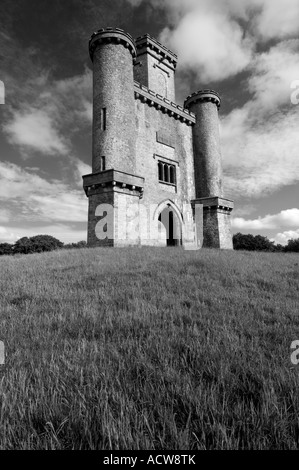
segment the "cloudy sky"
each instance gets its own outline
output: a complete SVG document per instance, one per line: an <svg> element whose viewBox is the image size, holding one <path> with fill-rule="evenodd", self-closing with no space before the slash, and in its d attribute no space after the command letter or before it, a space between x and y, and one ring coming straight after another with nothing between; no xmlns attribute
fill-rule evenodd
<svg viewBox="0 0 299 470"><path fill-rule="evenodd" d="M299 238L299 0L13 0L0 0L0 79L5 85L5 104L0 106L0 242L15 242L18 237L43 233L52 235L65 242L86 239L87 200L82 189L82 174L90 173L91 153L92 88L91 65L88 54L88 41L92 32L107 26L123 28L135 37L148 33L163 42L179 56L176 80L176 101L181 105L189 93L204 88L214 88L221 94L223 104L220 111L225 190L227 197L235 200L233 226L234 232L261 234L284 244L290 238Z"/></svg>

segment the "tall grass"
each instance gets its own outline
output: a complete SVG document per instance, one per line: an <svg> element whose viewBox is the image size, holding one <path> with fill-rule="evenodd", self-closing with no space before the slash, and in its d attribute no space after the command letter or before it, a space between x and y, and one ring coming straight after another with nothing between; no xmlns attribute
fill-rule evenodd
<svg viewBox="0 0 299 470"><path fill-rule="evenodd" d="M207 449L296 449L299 442L299 367L293 366L290 360L290 343L299 337L299 256L295 254L252 253L209 250L187 252L177 248L157 249L144 248L140 249L94 249L68 250L36 255L0 258L0 339L5 342L7 355L5 369L0 369L0 449L161 449L184 450Z"/></svg>

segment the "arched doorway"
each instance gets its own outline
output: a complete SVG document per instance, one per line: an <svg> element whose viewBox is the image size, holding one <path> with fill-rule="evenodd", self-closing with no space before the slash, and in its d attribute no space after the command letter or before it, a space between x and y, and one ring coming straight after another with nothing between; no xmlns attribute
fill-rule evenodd
<svg viewBox="0 0 299 470"><path fill-rule="evenodd" d="M164 241L165 246L182 246L182 222L180 214L177 208L170 202L166 202L161 204L158 208L157 213L159 225L159 231L161 235L161 241Z"/></svg>

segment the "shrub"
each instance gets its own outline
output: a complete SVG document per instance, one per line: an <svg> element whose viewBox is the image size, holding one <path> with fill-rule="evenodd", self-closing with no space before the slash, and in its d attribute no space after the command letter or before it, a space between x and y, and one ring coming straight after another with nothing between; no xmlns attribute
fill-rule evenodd
<svg viewBox="0 0 299 470"><path fill-rule="evenodd" d="M80 241L76 243L72 243L66 244L64 246L65 249L71 249L78 248L78 249L87 247L87 245L86 241Z"/></svg>
<svg viewBox="0 0 299 470"><path fill-rule="evenodd" d="M26 254L33 253L38 253L48 251L52 251L63 247L63 243L57 239L49 235L39 235L28 238L29 237L23 237L16 242L14 246L13 252L16 253Z"/></svg>
<svg viewBox="0 0 299 470"><path fill-rule="evenodd" d="M278 251L276 245L271 241L266 237L259 235L255 236L251 234L246 235L241 233L236 233L238 234L233 235L233 245L235 250L261 251Z"/></svg>

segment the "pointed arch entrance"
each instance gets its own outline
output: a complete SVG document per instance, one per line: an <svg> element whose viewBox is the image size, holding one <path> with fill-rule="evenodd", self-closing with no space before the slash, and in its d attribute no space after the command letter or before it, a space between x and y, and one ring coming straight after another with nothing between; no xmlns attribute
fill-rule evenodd
<svg viewBox="0 0 299 470"><path fill-rule="evenodd" d="M182 227L183 221L182 216L179 210L175 204L170 200L166 200L159 204L155 212L154 217L158 222L159 231L160 239L164 246L182 246Z"/></svg>

